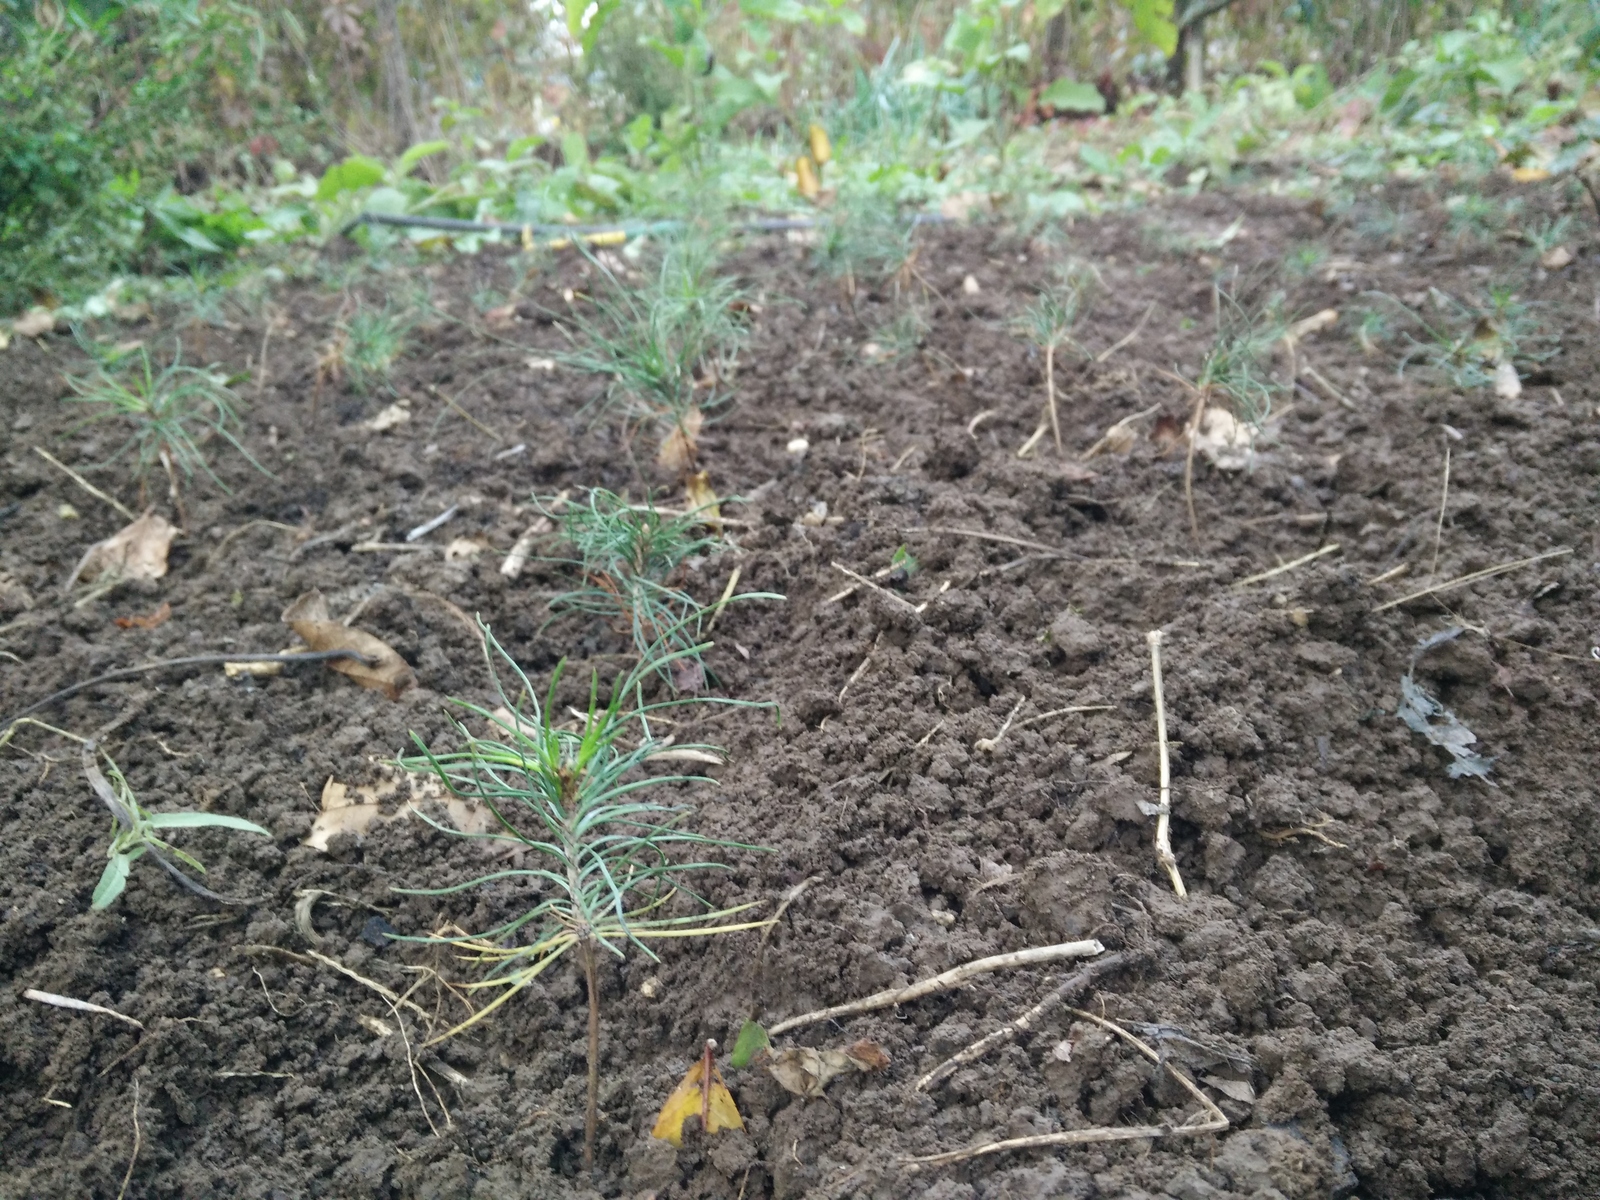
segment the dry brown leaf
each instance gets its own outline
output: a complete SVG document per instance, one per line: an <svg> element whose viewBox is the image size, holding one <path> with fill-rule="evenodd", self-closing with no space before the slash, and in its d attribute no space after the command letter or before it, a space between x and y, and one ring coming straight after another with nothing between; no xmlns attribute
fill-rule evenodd
<svg viewBox="0 0 1600 1200"><path fill-rule="evenodd" d="M1496 367L1494 375L1494 390L1497 396L1503 399L1512 400L1520 397L1523 389L1519 376L1513 364L1509 361L1501 361Z"/></svg>
<svg viewBox="0 0 1600 1200"><path fill-rule="evenodd" d="M450 825L462 833L481 834L489 831L493 824L492 814L483 806L448 794L435 775L399 772L389 763L379 763L379 781L352 787L329 778L321 793L321 810L303 844L326 853L332 838L341 833L350 833L361 839L377 824L417 815L419 805L432 801L443 807ZM383 813L383 804L396 801L403 783L409 783L410 798L388 816Z"/></svg>
<svg viewBox="0 0 1600 1200"><path fill-rule="evenodd" d="M658 453L658 462L666 469L679 473L686 473L693 468L697 454L697 440L703 424L703 415L698 408L691 408L661 443Z"/></svg>
<svg viewBox="0 0 1600 1200"><path fill-rule="evenodd" d="M1195 439L1195 450L1205 456L1214 466L1224 470L1242 470L1250 463L1256 431L1224 408L1212 406L1205 409Z"/></svg>
<svg viewBox="0 0 1600 1200"><path fill-rule="evenodd" d="M1548 270L1559 270L1569 265L1574 259L1573 253L1566 245L1559 245L1541 254L1540 265Z"/></svg>
<svg viewBox="0 0 1600 1200"><path fill-rule="evenodd" d="M281 619L315 651L350 650L374 660L371 666L356 660L334 660L327 663L332 669L350 677L362 686L384 691L390 699L396 699L416 681L412 669L391 647L373 635L339 623L329 617L326 601L320 591L313 590L302 595L283 612Z"/></svg>
<svg viewBox="0 0 1600 1200"><path fill-rule="evenodd" d="M89 548L66 583L68 589L78 582L93 582L108 574L123 580L156 580L166 575L168 552L178 530L157 513L147 512L119 532Z"/></svg>
<svg viewBox="0 0 1600 1200"><path fill-rule="evenodd" d="M486 310L483 315L486 323L491 327L505 327L515 322L517 307L515 302Z"/></svg>
<svg viewBox="0 0 1600 1200"><path fill-rule="evenodd" d="M56 327L56 313L40 307L35 307L12 322L12 332L17 336L38 338L51 331Z"/></svg>
<svg viewBox="0 0 1600 1200"><path fill-rule="evenodd" d="M1256 1096L1253 1086L1247 1081L1235 1080L1206 1075L1201 1077L1201 1082L1240 1103L1247 1104L1254 1104Z"/></svg>
<svg viewBox="0 0 1600 1200"><path fill-rule="evenodd" d="M399 403L395 403L386 407L365 423L363 427L373 432L385 432L407 422L411 419L410 409Z"/></svg>
<svg viewBox="0 0 1600 1200"><path fill-rule="evenodd" d="M1185 422L1180 418L1164 413L1153 424L1150 434L1150 439L1162 453L1166 453L1183 442L1185 435Z"/></svg>
<svg viewBox="0 0 1600 1200"><path fill-rule="evenodd" d="M1331 326L1337 322L1339 317L1338 310L1329 308L1294 323L1287 331L1287 335L1292 341L1297 341Z"/></svg>
<svg viewBox="0 0 1600 1200"><path fill-rule="evenodd" d="M869 1041L859 1041L844 1049L818 1050L806 1047L796 1047L774 1052L769 1057L767 1068L780 1085L794 1094L809 1098L821 1098L827 1084L834 1078L852 1071L871 1072L884 1069L890 1064L889 1056L877 1045Z"/></svg>
<svg viewBox="0 0 1600 1200"><path fill-rule="evenodd" d="M145 629L153 629L165 623L172 615L170 602L163 602L156 610L149 614L113 618L113 624L119 628L126 629L134 628Z"/></svg>

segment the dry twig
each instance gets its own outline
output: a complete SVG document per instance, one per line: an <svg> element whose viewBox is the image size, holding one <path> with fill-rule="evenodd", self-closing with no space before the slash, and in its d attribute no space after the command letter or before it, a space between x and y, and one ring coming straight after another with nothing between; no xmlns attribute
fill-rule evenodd
<svg viewBox="0 0 1600 1200"><path fill-rule="evenodd" d="M1566 555L1573 552L1571 547L1562 547L1551 551L1472 572L1384 603L1373 609L1374 614L1432 595L1452 590L1465 585L1512 571L1549 559Z"/></svg>
<svg viewBox="0 0 1600 1200"><path fill-rule="evenodd" d="M1268 570L1237 581L1233 587L1242 587L1261 582L1294 569L1340 550L1340 543L1330 543L1312 552Z"/></svg>
<svg viewBox="0 0 1600 1200"><path fill-rule="evenodd" d="M145 1026L137 1019L103 1006L69 997L28 988L23 994L25 999L65 1009L109 1016L133 1026L141 1032L145 1032Z"/></svg>
<svg viewBox="0 0 1600 1200"><path fill-rule="evenodd" d="M1104 946L1098 940L1090 939L1030 949L978 959L903 988L886 990L858 1000L786 1019L772 1026L768 1032L774 1037L793 1029L823 1021L894 1006L959 987L978 975L999 970L1098 955L1104 952Z"/></svg>
<svg viewBox="0 0 1600 1200"><path fill-rule="evenodd" d="M117 1195L117 1200L124 1200L142 1145L142 1133L139 1123L138 1115L139 1097L139 1083L136 1077L133 1082L134 1091L133 1104L134 1143L128 1166Z"/></svg>
<svg viewBox="0 0 1600 1200"><path fill-rule="evenodd" d="M1434 551L1429 573L1430 580L1436 574L1441 550L1443 525L1446 513L1449 489L1451 462L1451 450L1448 440L1445 445L1442 492L1436 527Z"/></svg>
<svg viewBox="0 0 1600 1200"><path fill-rule="evenodd" d="M1152 683L1158 731L1160 800L1157 815L1155 846L1158 860L1168 873L1175 893L1181 898L1188 896L1170 842L1171 789L1170 784L1170 756L1164 702L1164 693L1160 659L1161 631L1155 630L1147 634L1152 664Z"/></svg>
<svg viewBox="0 0 1600 1200"><path fill-rule="evenodd" d="M91 484L81 475L61 462L41 447L33 446L34 451L52 465L61 471L87 493L112 507L130 521L137 520L136 515L118 500Z"/></svg>

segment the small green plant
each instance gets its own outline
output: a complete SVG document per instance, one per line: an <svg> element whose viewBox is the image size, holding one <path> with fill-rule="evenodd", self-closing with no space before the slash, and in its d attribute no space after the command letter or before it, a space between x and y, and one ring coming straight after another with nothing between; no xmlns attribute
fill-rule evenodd
<svg viewBox="0 0 1600 1200"><path fill-rule="evenodd" d="M723 605L704 606L682 586L691 559L720 545L718 538L700 533L706 518L700 512L666 515L649 503L637 506L607 490L596 488L583 501L568 503L557 517L575 557L563 561L579 569L583 585L550 600L551 612L579 612L604 617L628 632L641 661L650 660L664 650L672 653L658 667L675 690L697 690L705 678L700 636L706 621ZM784 599L774 593L745 593L736 599Z"/></svg>
<svg viewBox="0 0 1600 1200"><path fill-rule="evenodd" d="M1529 257L1538 260L1562 246L1572 237L1573 219L1568 213L1555 217L1545 216L1524 224L1520 232L1521 239L1530 249Z"/></svg>
<svg viewBox="0 0 1600 1200"><path fill-rule="evenodd" d="M1424 337L1404 334L1409 345L1399 364L1400 374L1414 361L1420 361L1459 389L1466 390L1494 384L1497 373L1516 361L1535 364L1554 356L1559 338L1543 332L1533 313L1533 306L1519 299L1510 287L1492 286L1483 304L1468 304L1435 288L1429 290L1436 310L1445 315L1443 320L1432 322L1383 293L1396 309L1419 327Z"/></svg>
<svg viewBox="0 0 1600 1200"><path fill-rule="evenodd" d="M1398 248L1416 231L1417 219L1415 212L1381 203L1356 222L1354 227L1357 234L1363 238L1391 248Z"/></svg>
<svg viewBox="0 0 1600 1200"><path fill-rule="evenodd" d="M1379 308L1369 307L1358 311L1354 336L1364 354L1377 354L1382 346L1394 336L1394 323L1391 314Z"/></svg>
<svg viewBox="0 0 1600 1200"><path fill-rule="evenodd" d="M691 472L697 463L698 437L707 412L724 403L737 355L748 331L739 310L746 307L744 294L735 281L718 274L715 241L703 230L690 230L666 243L657 272L638 290L624 286L607 266L591 258L603 281L603 293L593 298L595 315L575 314L578 348L561 356L563 363L611 378L606 404L619 408L627 419L654 426L660 436L659 462L682 475Z"/></svg>
<svg viewBox="0 0 1600 1200"><path fill-rule="evenodd" d="M903 542L892 554L890 562L890 578L894 579L897 572L902 579L908 578L920 571L920 562Z"/></svg>
<svg viewBox="0 0 1600 1200"><path fill-rule="evenodd" d="M875 332L871 344L878 348L878 357L883 360L891 361L913 354L923 347L931 328L931 323L925 310L920 305L912 304L907 306L892 319Z"/></svg>
<svg viewBox="0 0 1600 1200"><path fill-rule="evenodd" d="M113 460L133 450L136 475L143 493L149 472L159 465L168 477L171 496L185 525L178 474L190 480L199 469L225 492L232 493L212 469L204 445L211 436L220 436L264 474L269 474L239 441L235 394L219 371L183 365L181 343L176 343L173 359L157 371L144 345L119 356L78 335L78 343L94 364L90 374L64 377L74 393L72 401L99 406L87 423L114 420L132 427L128 441L112 455Z"/></svg>
<svg viewBox="0 0 1600 1200"><path fill-rule="evenodd" d="M900 214L894 201L876 190L848 189L839 196L829 217L822 227L814 258L823 271L838 280L853 312L858 292L863 280L892 280L896 296L908 286L915 274L915 225Z"/></svg>
<svg viewBox="0 0 1600 1200"><path fill-rule="evenodd" d="M1030 454L1048 429L1052 432L1058 455L1062 452L1055 380L1056 353L1064 347L1077 348L1073 335L1078 323L1087 311L1094 277L1086 268L1068 268L1058 282L1044 289L1030 306L1014 322L1015 331L1044 352L1047 399L1038 428L1018 452L1018 458Z"/></svg>
<svg viewBox="0 0 1600 1200"><path fill-rule="evenodd" d="M406 350L410 332L416 319L407 312L395 312L386 307L382 310L358 309L348 320L337 323L336 341L341 342L341 370L358 392L365 394L382 388L390 389L393 366Z"/></svg>
<svg viewBox="0 0 1600 1200"><path fill-rule="evenodd" d="M1306 243L1293 247L1285 257L1283 267L1285 275L1294 279L1303 279L1315 274L1328 260L1328 252L1326 247L1317 243Z"/></svg>
<svg viewBox="0 0 1600 1200"><path fill-rule="evenodd" d="M433 772L453 795L484 803L498 823L494 832L464 835L446 826L435 826L456 836L481 838L532 856L532 865L497 871L442 889L403 889L407 894L441 896L497 885L532 884L537 899L494 928L479 935L428 939L457 945L491 968L487 979L466 985L470 990L499 989L501 995L439 1039L448 1038L489 1015L575 948L579 956L588 993L588 1077L584 1162L592 1166L597 1128L600 1012L599 956L603 951L621 960L631 948L658 962L649 942L661 939L706 936L759 927L760 922L724 923L752 905L682 916L667 915L669 902L681 894L707 911L711 908L683 885L691 874L728 868L715 860L683 861L679 854L756 847L704 837L685 828L690 808L664 802L650 793L665 784L697 782L698 776L645 774L647 764L667 751L670 740L656 737L648 715L655 705L623 706L641 693L646 679L702 648L672 651L642 662L616 680L608 703L600 702L598 676L591 676L588 707L575 730L561 720L556 698L564 664L553 673L543 706L528 678L480 621L485 658L504 710L499 714L456 699L452 704L488 725L488 737L475 736L462 720L453 722L463 749L438 754L413 732L421 756L401 760L407 770ZM673 746L674 751L716 758L712 746ZM509 670L518 692L514 703L502 683L502 669Z"/></svg>
<svg viewBox="0 0 1600 1200"><path fill-rule="evenodd" d="M1516 201L1501 202L1477 192L1455 194L1446 200L1448 230L1451 236L1463 245L1474 246L1492 242L1506 226L1509 218L1519 210L1520 204Z"/></svg>
<svg viewBox="0 0 1600 1200"><path fill-rule="evenodd" d="M93 741L83 744L83 769L93 790L111 812L113 821L109 860L94 891L90 906L97 911L107 908L124 892L132 864L147 854L187 889L212 900L223 899L182 872L168 854L203 874L206 868L194 857L164 840L160 835L172 830L204 828L231 829L271 837L270 831L244 819L224 814L188 811L152 813L141 807L117 764L101 750L106 762L105 774L99 771L96 759L97 749Z"/></svg>

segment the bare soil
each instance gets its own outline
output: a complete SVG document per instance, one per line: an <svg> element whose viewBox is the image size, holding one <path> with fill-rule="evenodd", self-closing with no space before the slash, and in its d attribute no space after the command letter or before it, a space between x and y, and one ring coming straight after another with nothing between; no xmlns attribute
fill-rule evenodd
<svg viewBox="0 0 1600 1200"><path fill-rule="evenodd" d="M542 496L563 487L664 488L647 441L593 418L599 380L526 364L564 345L550 318L590 269L569 257L533 279L514 323L487 330L472 298L513 279L500 252L280 292L266 387L243 382L247 443L273 478L218 450L228 493L197 483L167 578L78 607L60 588L86 546L124 523L31 451L41 445L133 503L125 469L93 470L120 442L111 426L80 428L59 376L82 365L67 337L19 342L1 357L0 714L103 671L157 657L282 649L281 609L312 587L407 657L420 683L396 702L313 665L251 680L200 668L95 688L40 716L86 734L121 718L107 745L147 803L248 816L275 835L189 834L213 888L248 904L210 905L142 862L110 911L90 912L108 826L67 742L24 728L0 764L0 1197L108 1197L143 1197L802 1197L1580 1197L1600 1194L1600 883L1596 813L1600 406L1593 338L1600 255L1545 273L1517 242L1453 240L1445 186L1363 195L1351 214L1253 192L1175 200L1032 240L979 228L925 229L918 257L932 321L923 349L884 361L866 346L903 305L886 289L848 304L791 240L751 241L731 264L762 301L731 409L703 438L704 462L741 525L689 583L708 602L738 566L741 589L783 592L788 602L733 605L709 659L723 694L782 706L687 717L678 734L726 746L730 762L693 790L697 830L771 848L734 854L705 892L716 904L771 900L811 876L756 963L757 933L738 933L605 964L599 1169L581 1170L585 1006L580 969L565 964L474 1030L407 1061L429 1024L330 968L310 950L414 998L440 1029L467 1011L439 982L477 978L448 953L382 936L496 925L525 895L509 885L440 899L396 894L480 873L477 849L408 818L305 847L324 781L372 782L415 733L448 745L447 696L494 704L479 645L459 614L480 614L537 681L570 655L572 697L591 666L610 676L624 643L604 626L546 619L562 571L537 562L513 582L498 567ZM1199 1107L1151 1065L1062 1016L922 1096L914 1079L1036 1001L1067 967L992 974L954 993L800 1032L789 1045L877 1040L894 1061L802 1101L757 1068L725 1071L748 1128L671 1148L648 1137L657 1108L710 1036L726 1044L751 1012L771 1022L992 954L1086 936L1148 955L1078 1003L1140 1028L1209 1089L1233 1123L1223 1136L1020 1151L913 1175L895 1157L1092 1125L1181 1122ZM1300 346L1307 373L1246 471L1195 465L1196 539L1184 508L1183 453L1150 438L1184 421L1210 328L1217 273L1259 282L1307 243L1326 255L1278 278L1297 317L1334 306L1342 322ZM1516 400L1450 385L1355 344L1353 313L1378 289L1430 313L1427 288L1478 298L1497 282L1515 287L1562 347ZM385 434L361 425L396 397L326 388L312 421L315 357L352 296L378 304L421 279L447 314L418 328L394 383L413 417ZM1093 264L1104 285L1078 340L1097 355L1152 315L1137 340L1098 363L1066 355L1059 372L1066 453L1016 458L1043 403L1042 362L1006 326L1065 255ZM1491 779L1450 778L1447 757L1394 715L1417 642L1452 624L1468 632L1419 658L1415 678L1477 734ZM1173 758L1173 845L1191 896L1176 898L1151 848L1158 765L1147 631L1160 628ZM144 326L131 335L249 375L258 367L266 312L233 328ZM849 582L831 563L871 574L905 544L920 563L897 593L831 598ZM1572 553L1379 612L1379 605L1434 582L1566 546ZM25 987L79 997L138 1018L146 1030L23 1000ZM1115 421L1154 406L1130 452L1078 459ZM1400 245L1362 235L1358 222L1384 203L1421 219ZM370 550L454 505L461 511L417 551ZM1339 549L1253 585L1238 581L1335 543ZM172 619L149 631L112 624L165 603ZM309 943L294 913L307 889L320 889ZM488 546L476 559L442 553L458 537ZM982 751L1020 700L1019 724Z"/></svg>

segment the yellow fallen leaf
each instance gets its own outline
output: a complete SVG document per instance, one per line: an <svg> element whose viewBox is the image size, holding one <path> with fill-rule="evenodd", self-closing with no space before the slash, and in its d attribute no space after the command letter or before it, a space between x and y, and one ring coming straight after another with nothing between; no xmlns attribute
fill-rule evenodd
<svg viewBox="0 0 1600 1200"><path fill-rule="evenodd" d="M719 498L709 482L709 472L703 470L688 477L685 481L686 507L701 522L720 536L722 529L720 514Z"/></svg>
<svg viewBox="0 0 1600 1200"><path fill-rule="evenodd" d="M819 168L832 160L831 145L829 137L826 131L821 125L813 123L809 126L808 135L809 145L811 153L810 157L815 161Z"/></svg>
<svg viewBox="0 0 1600 1200"><path fill-rule="evenodd" d="M283 612L281 619L315 651L350 650L373 659L371 665L353 659L331 660L327 665L334 670L347 675L363 687L381 690L393 701L415 682L415 676L409 665L388 645L373 635L330 619L325 598L319 590L313 590L302 595Z"/></svg>
<svg viewBox="0 0 1600 1200"><path fill-rule="evenodd" d="M55 313L42 307L35 307L12 322L12 331L16 336L38 338L54 329L57 319Z"/></svg>
<svg viewBox="0 0 1600 1200"><path fill-rule="evenodd" d="M743 1123L734 1101L712 1059L714 1043L708 1041L702 1058L696 1062L666 1100L651 1131L653 1137L664 1140L675 1146L681 1146L683 1125L688 1116L699 1115L707 1135L726 1129L744 1129Z"/></svg>
<svg viewBox="0 0 1600 1200"><path fill-rule="evenodd" d="M809 156L801 155L796 162L797 189L801 196L809 200L815 200L820 193L820 184L815 164Z"/></svg>
<svg viewBox="0 0 1600 1200"><path fill-rule="evenodd" d="M1536 167L1517 167L1512 170L1511 174L1514 181L1520 183L1526 183L1541 182L1547 180L1551 177L1551 173L1548 169Z"/></svg>

